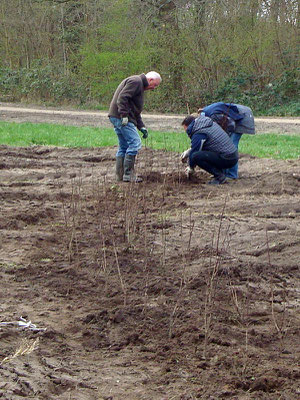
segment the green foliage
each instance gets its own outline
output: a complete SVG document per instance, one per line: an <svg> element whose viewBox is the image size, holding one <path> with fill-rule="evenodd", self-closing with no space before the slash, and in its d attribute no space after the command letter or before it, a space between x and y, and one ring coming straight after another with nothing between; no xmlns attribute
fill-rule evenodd
<svg viewBox="0 0 300 400"><path fill-rule="evenodd" d="M123 53L115 52L94 52L89 45L81 49L81 61L78 67L78 75L84 83L89 92L89 98L96 99L102 104L109 104L113 93L120 82L128 76L144 72L147 65L147 57L143 51L129 50Z"/></svg>
<svg viewBox="0 0 300 400"><path fill-rule="evenodd" d="M20 91L20 71L18 70L12 70L8 68L1 68L0 71L0 100L5 100L5 96L9 96L14 100L16 99Z"/></svg>
<svg viewBox="0 0 300 400"><path fill-rule="evenodd" d="M285 115L295 116L300 115L300 103L298 99L298 94L300 91L300 81L295 70L283 71L283 73L279 78L275 78L267 74L255 75L243 73L222 81L212 98L207 99L207 103L219 100L244 104L252 107L256 115Z"/></svg>
<svg viewBox="0 0 300 400"><path fill-rule="evenodd" d="M258 110L257 115L281 116L295 116L295 117L300 115L300 104L299 100L294 102L287 102L286 104L280 105L274 105L273 107L267 108L266 108L262 111Z"/></svg>
<svg viewBox="0 0 300 400"><path fill-rule="evenodd" d="M55 103L63 103L64 100L71 101L77 101L84 97L84 88L81 82L78 82L76 76L64 75L61 70L61 67L54 67L51 65L42 65L39 61L31 68L23 68L16 70L12 70L8 68L4 68L0 69L0 90L5 101L5 95L9 95L13 97L14 101L20 101L25 99L30 101L34 101L38 100L44 102L52 101Z"/></svg>
<svg viewBox="0 0 300 400"><path fill-rule="evenodd" d="M17 0L2 0L0 32L0 91L3 99L11 98L17 101L24 100L38 102L66 103L91 105L97 103L100 108L107 109L114 91L121 80L130 75L155 70L161 73L163 80L162 85L153 93L148 93L145 105L147 111L180 112L194 111L200 106L216 101L230 101L243 103L252 107L256 115L277 112L283 115L299 115L299 73L298 64L299 44L297 27L299 15L297 3L284 0L265 2L237 0L233 2L202 1L178 2L173 1L105 0L32 1L28 3Z"/></svg>

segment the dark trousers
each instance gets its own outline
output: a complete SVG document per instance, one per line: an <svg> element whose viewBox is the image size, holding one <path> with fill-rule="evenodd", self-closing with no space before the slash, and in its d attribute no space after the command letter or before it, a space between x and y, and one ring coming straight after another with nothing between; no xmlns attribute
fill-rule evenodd
<svg viewBox="0 0 300 400"><path fill-rule="evenodd" d="M236 153L228 156L224 156L214 152L208 151L198 151L193 154L190 167L194 168L196 165L198 166L214 176L216 178L224 175L223 170L232 167L237 163L238 159L238 154Z"/></svg>

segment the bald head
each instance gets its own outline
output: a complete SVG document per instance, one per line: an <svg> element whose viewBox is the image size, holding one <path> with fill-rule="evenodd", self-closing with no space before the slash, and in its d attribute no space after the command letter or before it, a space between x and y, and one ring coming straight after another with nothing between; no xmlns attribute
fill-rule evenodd
<svg viewBox="0 0 300 400"><path fill-rule="evenodd" d="M145 90L152 90L156 88L160 84L162 79L161 78L160 74L154 71L151 71L146 74L146 77L149 85L147 86Z"/></svg>

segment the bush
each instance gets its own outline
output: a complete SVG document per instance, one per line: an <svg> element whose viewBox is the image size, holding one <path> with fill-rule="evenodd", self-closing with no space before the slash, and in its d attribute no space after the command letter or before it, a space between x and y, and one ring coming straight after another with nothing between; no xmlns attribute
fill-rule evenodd
<svg viewBox="0 0 300 400"><path fill-rule="evenodd" d="M6 68L1 68L0 71L0 91L1 95L0 100L4 101L7 100L13 101L17 101L20 96L20 71L18 70L13 70Z"/></svg>
<svg viewBox="0 0 300 400"><path fill-rule="evenodd" d="M13 70L8 68L0 70L0 89L4 100L9 96L15 101L19 101L24 100L38 102L47 102L62 103L66 101L71 101L80 102L86 97L84 88L81 83L79 83L74 75L65 75L60 67L49 65L41 66L38 61L32 68L28 69L24 68L17 70Z"/></svg>
<svg viewBox="0 0 300 400"><path fill-rule="evenodd" d="M67 103L82 105L92 104L98 108L107 109L116 88L121 81L127 76L149 71L151 50L146 57L143 51L131 50L124 53L112 52L90 52L87 48L81 51L81 58L73 61L73 69L67 75L61 65L43 64L40 59L29 69L24 68L16 70L5 68L0 69L0 101L23 101L40 102L57 105ZM154 93L148 92L144 111L180 113L194 112L201 106L218 101L224 101L244 104L250 106L257 115L300 116L300 104L297 97L299 90L299 79L296 70L289 70L275 78L267 74L253 75L243 72L224 79L218 84L213 80L204 81L189 73L188 65L176 70L171 74L165 73L158 68L163 77L163 84Z"/></svg>
<svg viewBox="0 0 300 400"><path fill-rule="evenodd" d="M80 81L83 81L88 93L88 101L92 100L96 100L102 105L108 105L115 90L121 81L128 76L136 74L139 74L147 69L147 57L144 53L144 51L130 50L123 53L112 51L96 52L88 47L84 47L81 51L81 59L78 63L78 68L77 75Z"/></svg>
<svg viewBox="0 0 300 400"><path fill-rule="evenodd" d="M298 99L298 95L300 88L296 70L286 71L277 78L272 77L265 74L257 75L243 74L224 80L219 86L214 95L213 101L225 101L244 104L250 106L257 115L278 115L282 116L287 115L296 116L300 116L300 104Z"/></svg>

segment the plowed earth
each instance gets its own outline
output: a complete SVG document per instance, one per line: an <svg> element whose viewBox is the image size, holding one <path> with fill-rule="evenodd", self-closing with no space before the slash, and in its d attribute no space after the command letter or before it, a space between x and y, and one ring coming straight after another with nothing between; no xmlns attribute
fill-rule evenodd
<svg viewBox="0 0 300 400"><path fill-rule="evenodd" d="M254 158L243 154L240 160L240 180L218 187L206 185L209 176L199 170L191 182L185 178L177 154L143 148L139 155L137 170L144 179L142 184L115 183L113 167L116 149L67 149L43 147L14 148L0 145L0 235L1 321L12 322L23 318L46 330L36 332L13 325L0 325L0 397L7 400L30 399L77 400L104 399L108 400L269 399L293 400L300 397L299 339L300 335L299 293L300 204L299 200L300 172L299 160L282 161Z"/></svg>

